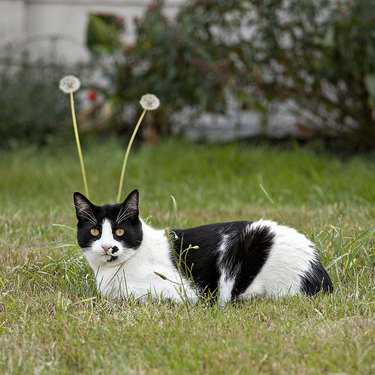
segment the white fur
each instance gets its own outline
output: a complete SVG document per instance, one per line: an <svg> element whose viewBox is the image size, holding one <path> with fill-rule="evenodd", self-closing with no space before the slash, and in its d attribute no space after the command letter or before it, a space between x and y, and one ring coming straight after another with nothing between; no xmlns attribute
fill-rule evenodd
<svg viewBox="0 0 375 375"><path fill-rule="evenodd" d="M110 222L103 222L102 237L93 244L92 248L85 249L85 255L95 274L98 288L101 294L108 297L117 298L132 296L143 301L148 296L154 299L165 298L180 301L184 298L195 301L197 300L197 293L189 284L187 280L178 273L170 258L168 240L164 230L155 230L142 221L143 239L141 245L136 250L125 248L113 238ZM108 263L109 256L101 248L102 244L116 246L120 249L114 255L118 256L117 260ZM154 273L159 273L163 278Z"/></svg>
<svg viewBox="0 0 375 375"><path fill-rule="evenodd" d="M232 291L235 283L235 279L234 277L230 278L226 273L221 273L221 274L218 287L219 289L218 306L222 309L231 301Z"/></svg>
<svg viewBox="0 0 375 375"><path fill-rule="evenodd" d="M280 225L275 222L266 220L259 220L251 225L252 229L255 226L266 226L270 228L274 234L274 244L270 250L268 258L260 271L251 284L241 297L246 298L257 296L273 296L280 297L286 295L291 295L300 293L301 277L311 269L310 262L316 258L314 247L312 243L303 235L292 228Z"/></svg>
<svg viewBox="0 0 375 375"><path fill-rule="evenodd" d="M230 302L235 281L235 278L230 276L225 270L224 268L220 268L220 277L218 287L219 296L218 297L218 304L220 308L224 308L228 302ZM228 248L230 244L229 235L223 235L223 237L219 249L218 249L220 254L219 259L219 265L222 259L225 252Z"/></svg>

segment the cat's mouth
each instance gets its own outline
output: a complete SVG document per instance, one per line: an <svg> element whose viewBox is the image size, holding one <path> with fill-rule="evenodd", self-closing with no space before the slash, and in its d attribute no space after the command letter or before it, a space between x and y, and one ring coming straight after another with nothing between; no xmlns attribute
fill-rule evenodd
<svg viewBox="0 0 375 375"><path fill-rule="evenodd" d="M114 255L115 252L116 254L119 250L117 246L113 246L112 248L111 246L111 253L107 253L103 254L106 258L107 262L112 262L118 259L119 257L118 255Z"/></svg>

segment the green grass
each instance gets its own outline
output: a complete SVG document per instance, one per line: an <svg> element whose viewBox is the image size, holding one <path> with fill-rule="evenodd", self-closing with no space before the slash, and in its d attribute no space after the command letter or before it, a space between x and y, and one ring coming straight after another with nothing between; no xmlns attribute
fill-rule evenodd
<svg viewBox="0 0 375 375"><path fill-rule="evenodd" d="M215 305L179 305L166 302L144 304L107 301L97 295L91 272L75 243L75 219L71 193L83 190L78 162L73 143L68 148L37 151L30 148L0 153L0 354L0 373L9 374L112 374L239 373L307 374L328 373L366 374L375 373L375 274L374 270L375 156L356 156L344 161L310 147L285 150L272 147L241 144L219 145L198 145L171 139L152 149L146 146L133 150L126 175L124 196L135 187L141 193L141 215L159 227L169 226L173 219L173 206L170 194L176 198L178 209L178 225L187 226L225 220L271 218L297 228L315 242L335 284L335 293L326 296L285 298L281 300L257 299L220 311ZM83 144L92 201L100 204L115 200L124 148L113 142L93 147Z"/></svg>

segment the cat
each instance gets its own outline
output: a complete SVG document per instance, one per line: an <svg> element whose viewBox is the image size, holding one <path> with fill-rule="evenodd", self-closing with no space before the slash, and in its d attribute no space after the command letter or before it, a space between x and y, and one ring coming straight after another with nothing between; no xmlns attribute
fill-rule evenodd
<svg viewBox="0 0 375 375"><path fill-rule="evenodd" d="M195 302L203 295L216 296L219 307L224 308L229 302L259 296L281 297L286 295L303 294L314 295L320 291L330 292L334 289L327 272L322 265L313 244L303 235L291 228L269 220L247 221L239 221L210 224L188 229L157 230L153 228L139 217L139 191L134 189L122 203L99 206L95 205L79 192L74 193L74 200L78 222L77 227L77 235L78 243L95 275L98 290L103 296L113 298L127 298L132 296L140 300L165 298L177 301L189 300Z"/></svg>

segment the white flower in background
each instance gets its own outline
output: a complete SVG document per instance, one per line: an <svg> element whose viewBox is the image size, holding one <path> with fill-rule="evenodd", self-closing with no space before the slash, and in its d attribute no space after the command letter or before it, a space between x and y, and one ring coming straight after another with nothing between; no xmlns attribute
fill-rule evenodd
<svg viewBox="0 0 375 375"><path fill-rule="evenodd" d="M79 79L77 77L70 75L63 77L60 81L59 86L60 90L64 92L66 94L74 93L75 92L79 89L81 84Z"/></svg>
<svg viewBox="0 0 375 375"><path fill-rule="evenodd" d="M86 195L89 198L89 194L86 173L80 142L78 128L76 119L74 102L73 93L79 89L81 84L79 79L74 76L70 75L62 78L59 83L59 87L65 94L69 94L70 98L71 109L73 124L74 131L79 159L80 163L82 176Z"/></svg>
<svg viewBox="0 0 375 375"><path fill-rule="evenodd" d="M130 151L138 130L141 124L143 119L148 111L155 110L160 106L160 101L155 95L151 94L146 94L141 97L140 103L143 109L143 111L138 120L128 144L125 154L121 172L118 193L117 198L117 202L121 203L120 202L123 184L126 169L128 158Z"/></svg>
<svg viewBox="0 0 375 375"><path fill-rule="evenodd" d="M141 97L140 104L144 110L156 110L160 105L160 101L155 95L151 94L146 94Z"/></svg>

